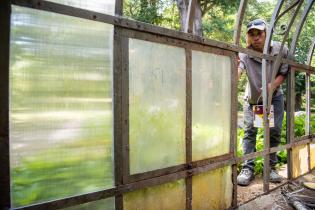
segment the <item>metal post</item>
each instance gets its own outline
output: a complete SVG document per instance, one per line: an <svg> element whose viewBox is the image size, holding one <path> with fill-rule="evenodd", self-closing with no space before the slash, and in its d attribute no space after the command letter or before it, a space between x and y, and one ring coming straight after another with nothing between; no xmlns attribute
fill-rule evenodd
<svg viewBox="0 0 315 210"><path fill-rule="evenodd" d="M307 73L306 82L306 89L307 99L306 104L307 108L306 117L306 126L305 130L307 135L311 135L312 131L313 132L310 127L311 113L310 108L311 92L311 88L310 75L311 74ZM314 51L315 43L315 38L314 36L312 44L309 50L307 60L307 65L311 65L313 55ZM310 143L307 144L308 154L308 162L309 172L312 168L311 166L310 147Z"/></svg>
<svg viewBox="0 0 315 210"><path fill-rule="evenodd" d="M1 73L0 80L0 169L0 209L8 209L11 207L10 200L10 172L9 149L9 63L10 29L10 22L11 8L11 4L10 0L2 0L0 3L0 30L1 28L0 37L0 69Z"/></svg>
<svg viewBox="0 0 315 210"><path fill-rule="evenodd" d="M292 67L288 74L287 79L287 102L286 127L287 144L289 144L293 142L294 138L294 119L295 99L295 69L293 68ZM287 164L288 168L287 171L288 179L291 180L292 178L292 148L290 148L289 150L288 148L287 159Z"/></svg>
<svg viewBox="0 0 315 210"><path fill-rule="evenodd" d="M190 49L186 49L186 102L186 153L186 163L188 167L188 169L191 169L192 165L192 50ZM192 176L188 176L186 179L186 210L191 210L192 208Z"/></svg>
<svg viewBox="0 0 315 210"><path fill-rule="evenodd" d="M234 44L239 45L240 41L240 37L241 33L242 24L245 12L248 0L241 0L237 16L237 18L234 29L234 36L233 41L234 39Z"/></svg>
<svg viewBox="0 0 315 210"><path fill-rule="evenodd" d="M263 118L264 124L264 149L269 151L270 147L270 132L268 116L269 112L268 108L267 87L267 63L266 59L262 59L262 84L263 92L262 90L263 98L263 110L264 114ZM275 8L271 21L270 28L268 28L263 52L264 54L268 54L273 33L273 28L275 24L276 20L277 17L284 2L284 0L279 0ZM264 177L263 188L264 192L268 192L269 190L269 175L270 177L269 164L270 156L269 154L264 156L264 170L263 168Z"/></svg>

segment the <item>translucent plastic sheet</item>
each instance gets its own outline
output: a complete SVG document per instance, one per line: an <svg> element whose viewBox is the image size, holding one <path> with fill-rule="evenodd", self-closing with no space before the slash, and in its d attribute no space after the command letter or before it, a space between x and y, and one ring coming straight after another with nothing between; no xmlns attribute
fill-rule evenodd
<svg viewBox="0 0 315 210"><path fill-rule="evenodd" d="M310 161L311 165L310 163L311 169L314 169L315 167L315 143L311 143L310 146Z"/></svg>
<svg viewBox="0 0 315 210"><path fill-rule="evenodd" d="M232 180L232 171L230 166L218 169L201 174L193 176L192 185L192 210L209 209L227 209L231 206L232 200L232 192L233 187Z"/></svg>
<svg viewBox="0 0 315 210"><path fill-rule="evenodd" d="M127 210L180 210L186 208L186 189L184 180L179 180L177 181L157 186L143 189L128 193L124 195L124 209Z"/></svg>
<svg viewBox="0 0 315 210"><path fill-rule="evenodd" d="M104 199L92 202L87 203L80 205L67 208L62 209L65 210L115 210L115 198L113 197L105 199Z"/></svg>
<svg viewBox="0 0 315 210"><path fill-rule="evenodd" d="M113 186L112 109L112 74L113 26L86 20L35 10L14 6L12 15L10 53L10 152L13 207L20 206L108 188Z"/></svg>
<svg viewBox="0 0 315 210"><path fill-rule="evenodd" d="M299 176L308 172L308 167L309 169L308 162L308 152L307 145L298 146L293 148L292 151L292 165L293 163L292 169L292 173L294 178L298 177Z"/></svg>
<svg viewBox="0 0 315 210"><path fill-rule="evenodd" d="M113 15L115 14L115 0L88 0L90 1L82 0L49 0L49 1L57 3L75 7L83 9L91 10L97 12Z"/></svg>
<svg viewBox="0 0 315 210"><path fill-rule="evenodd" d="M229 153L230 145L231 103L231 62L230 57L195 51L193 51L192 54L192 154L193 160L199 160Z"/></svg>
<svg viewBox="0 0 315 210"><path fill-rule="evenodd" d="M186 75L185 70L186 66L184 49L176 47L144 41L129 38L129 130L130 172L133 174L176 165L184 163L185 159L185 101Z"/></svg>

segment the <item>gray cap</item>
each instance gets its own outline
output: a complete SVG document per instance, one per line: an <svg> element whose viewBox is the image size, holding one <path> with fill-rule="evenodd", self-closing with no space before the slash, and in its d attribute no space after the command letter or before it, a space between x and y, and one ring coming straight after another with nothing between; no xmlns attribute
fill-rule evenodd
<svg viewBox="0 0 315 210"><path fill-rule="evenodd" d="M266 22L264 20L260 19L256 19L248 23L247 28L247 32L251 30L251 29L255 29L262 30L260 31L266 30L267 26Z"/></svg>

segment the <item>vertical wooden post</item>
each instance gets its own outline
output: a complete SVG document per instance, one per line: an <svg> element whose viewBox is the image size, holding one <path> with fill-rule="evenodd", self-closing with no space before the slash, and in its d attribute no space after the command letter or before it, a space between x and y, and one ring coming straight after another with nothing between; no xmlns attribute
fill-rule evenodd
<svg viewBox="0 0 315 210"><path fill-rule="evenodd" d="M186 139L186 163L189 169L191 168L192 156L192 52L190 49L186 49ZM192 208L192 176L188 176L186 179L186 210L191 210Z"/></svg>
<svg viewBox="0 0 315 210"><path fill-rule="evenodd" d="M10 22L11 8L11 4L10 0L2 0L0 3L0 47L0 69L1 73L0 80L0 209L9 209L11 201L10 194L10 171L9 148L9 60L10 54L9 50L10 44Z"/></svg>

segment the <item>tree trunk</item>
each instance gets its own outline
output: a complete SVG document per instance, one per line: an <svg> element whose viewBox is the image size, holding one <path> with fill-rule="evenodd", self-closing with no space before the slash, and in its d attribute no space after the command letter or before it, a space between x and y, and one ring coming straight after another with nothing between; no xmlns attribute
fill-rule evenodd
<svg viewBox="0 0 315 210"><path fill-rule="evenodd" d="M189 0L176 0L180 16L180 22L181 26L180 30L183 31L187 31L186 27L186 23L188 16L188 12ZM195 15L193 23L194 23L193 34L197 35L202 36L202 13L200 4L200 0L197 0L195 10Z"/></svg>
<svg viewBox="0 0 315 210"><path fill-rule="evenodd" d="M188 7L188 2L189 4L188 0L176 0L178 9L179 10L180 18L180 27L181 25L180 29L181 31L185 31L185 25L187 17Z"/></svg>
<svg viewBox="0 0 315 210"><path fill-rule="evenodd" d="M195 15L194 20L194 29L193 33L196 35L201 36L203 36L202 27L202 13L200 3L200 1L198 0L196 3Z"/></svg>

